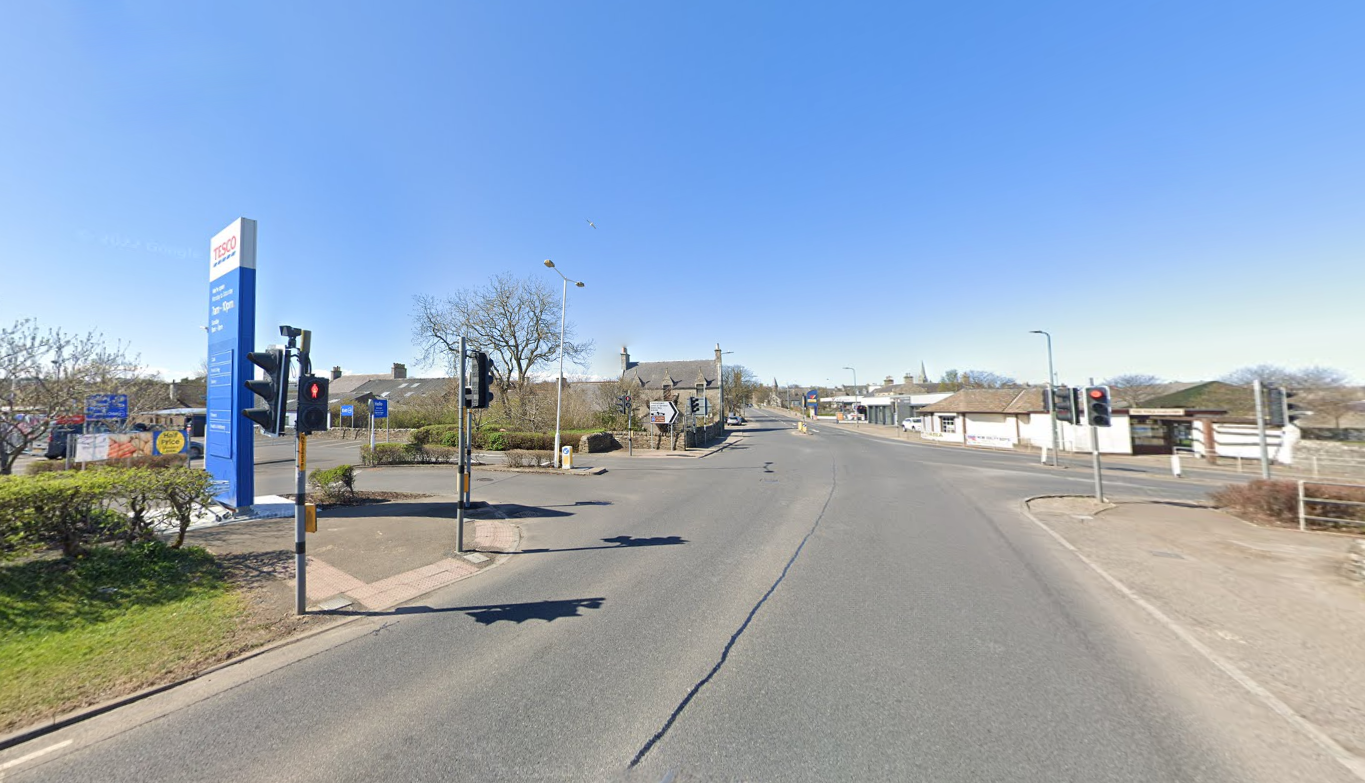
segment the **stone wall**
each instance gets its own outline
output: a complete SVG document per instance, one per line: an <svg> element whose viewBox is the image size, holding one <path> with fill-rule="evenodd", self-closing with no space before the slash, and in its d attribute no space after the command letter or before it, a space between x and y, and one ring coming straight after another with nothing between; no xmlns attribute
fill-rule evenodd
<svg viewBox="0 0 1365 783"><path fill-rule="evenodd" d="M360 440L368 443L370 432L368 427L359 428L339 427L334 427L322 433L316 434L312 437L317 437L341 440ZM413 429L389 429L387 433L387 442L394 443L404 443L408 441ZM376 443L384 443L386 437L384 428L380 427L375 430Z"/></svg>
<svg viewBox="0 0 1365 783"><path fill-rule="evenodd" d="M580 453L597 453L609 451L621 447L612 433L600 432L582 436L576 450Z"/></svg>

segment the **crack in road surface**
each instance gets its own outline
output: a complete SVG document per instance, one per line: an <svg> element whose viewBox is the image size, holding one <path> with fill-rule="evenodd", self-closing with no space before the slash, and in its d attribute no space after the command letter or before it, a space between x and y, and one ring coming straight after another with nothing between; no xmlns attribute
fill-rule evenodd
<svg viewBox="0 0 1365 783"><path fill-rule="evenodd" d="M692 687L671 713L663 725L639 750L627 767L635 768L652 748L664 737L697 694L719 673L739 639L749 626L759 610L773 594L785 578L811 537L818 528L831 501L837 485L837 476L833 460L831 466L831 484L829 492L812 526L804 536L774 582L753 606L742 623L730 638L713 668Z"/></svg>

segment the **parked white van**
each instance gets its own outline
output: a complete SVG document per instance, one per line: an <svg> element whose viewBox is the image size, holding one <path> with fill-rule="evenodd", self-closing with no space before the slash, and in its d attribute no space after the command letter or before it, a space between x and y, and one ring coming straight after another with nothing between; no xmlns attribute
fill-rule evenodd
<svg viewBox="0 0 1365 783"><path fill-rule="evenodd" d="M924 432L924 424L923 417L914 417L912 418L906 418L902 424L904 431L909 432Z"/></svg>

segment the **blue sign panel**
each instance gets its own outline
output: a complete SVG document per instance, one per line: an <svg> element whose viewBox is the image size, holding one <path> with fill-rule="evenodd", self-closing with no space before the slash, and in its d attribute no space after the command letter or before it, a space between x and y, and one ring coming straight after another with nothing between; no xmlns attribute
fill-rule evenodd
<svg viewBox="0 0 1365 783"><path fill-rule="evenodd" d="M378 398L371 401L372 414L374 418L388 418L388 400L380 398Z"/></svg>
<svg viewBox="0 0 1365 783"><path fill-rule="evenodd" d="M87 420L126 420L128 416L128 396L121 394L101 394L87 396L85 414Z"/></svg>
<svg viewBox="0 0 1365 783"><path fill-rule="evenodd" d="M254 502L254 464L253 427L239 412L253 403L243 383L253 377L253 366L246 357L254 349L256 222L242 217L211 239L208 332L207 418L205 453L205 467L223 489L214 496L224 505L233 508L248 507Z"/></svg>
<svg viewBox="0 0 1365 783"><path fill-rule="evenodd" d="M340 416L354 416L354 406L350 404L340 406Z"/></svg>
<svg viewBox="0 0 1365 783"><path fill-rule="evenodd" d="M805 397L806 399L806 405L809 407L818 407L818 390L812 389L806 393Z"/></svg>

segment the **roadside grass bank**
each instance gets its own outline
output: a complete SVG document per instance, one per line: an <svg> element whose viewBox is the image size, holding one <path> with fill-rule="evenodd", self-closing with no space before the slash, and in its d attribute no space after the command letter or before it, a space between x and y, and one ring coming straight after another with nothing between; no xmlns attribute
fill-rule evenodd
<svg viewBox="0 0 1365 783"><path fill-rule="evenodd" d="M151 686L173 681L279 635L278 623L259 613L246 585L238 584L226 566L200 547L173 549L156 540L119 547L95 547L79 557L44 557L0 564L0 734Z"/></svg>

